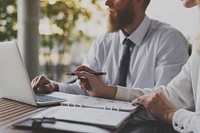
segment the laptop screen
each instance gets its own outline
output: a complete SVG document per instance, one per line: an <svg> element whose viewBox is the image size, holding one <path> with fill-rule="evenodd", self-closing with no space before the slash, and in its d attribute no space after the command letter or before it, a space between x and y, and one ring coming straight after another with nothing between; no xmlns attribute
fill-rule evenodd
<svg viewBox="0 0 200 133"><path fill-rule="evenodd" d="M36 106L37 104L34 93L31 86L29 77L22 59L20 53L17 43L18 42L12 41L8 42L1 42L0 45L0 59L1 63L0 68L0 93L2 97L21 102L29 104L34 105Z"/></svg>

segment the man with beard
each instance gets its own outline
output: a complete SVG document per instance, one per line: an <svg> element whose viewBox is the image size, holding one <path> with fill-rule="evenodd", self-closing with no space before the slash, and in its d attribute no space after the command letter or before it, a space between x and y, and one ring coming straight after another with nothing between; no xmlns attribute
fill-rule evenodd
<svg viewBox="0 0 200 133"><path fill-rule="evenodd" d="M187 41L181 33L167 24L149 18L145 13L146 9L149 4L150 0L106 0L106 5L108 6L109 16L108 32L96 39L93 44L89 52L83 62L83 64L91 68L96 71L104 71L108 73L100 78L109 85L116 85L125 86L129 88L153 88L160 85L167 85L171 79L179 73L182 67L186 62L188 58L187 45ZM42 75L32 80L32 87L35 92L46 93L54 91L59 91L74 94L91 95L85 89L84 91L85 86L79 86L78 82L72 84L60 83L53 81ZM145 125L141 126L132 127L133 122L129 124L131 125L126 128L125 132L133 131L141 133L146 132L151 133L155 129L161 129L156 126ZM127 47L129 47L129 57L122 59ZM123 71L126 74L122 84L120 83ZM122 62L128 58L128 67L124 67L126 63ZM116 95L115 99L124 99L121 95ZM123 43L129 38L130 45ZM137 117L139 120L144 118ZM120 94L120 92L116 93Z"/></svg>
<svg viewBox="0 0 200 133"><path fill-rule="evenodd" d="M188 58L187 45L187 41L181 33L167 24L154 20L150 19L145 13L146 9L149 4L150 0L106 0L105 4L108 8L109 13L108 30L105 34L97 38L94 42L90 50L84 60L83 64L97 71L105 71L108 73L106 75L102 76L102 80L106 83L110 85L117 85L124 86L132 88L138 87L143 88L152 88L159 85L166 85L172 78L178 74L181 69L183 64L185 64ZM46 93L54 91L59 91L68 93L77 94L89 95L86 91L81 89L77 82L72 84L60 83L50 80L43 75L39 76L32 80L32 86L35 92ZM128 67L123 67L124 65L122 57L125 52L126 44L123 44L125 39L129 39L129 42L132 42L129 53L130 59ZM126 70L127 76L125 76L125 84L121 84L119 78L122 77L123 68Z"/></svg>

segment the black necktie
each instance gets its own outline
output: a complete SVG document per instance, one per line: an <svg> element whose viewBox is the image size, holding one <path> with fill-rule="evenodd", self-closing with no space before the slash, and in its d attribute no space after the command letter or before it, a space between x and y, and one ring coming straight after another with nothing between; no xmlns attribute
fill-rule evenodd
<svg viewBox="0 0 200 133"><path fill-rule="evenodd" d="M126 86L126 82L127 76L129 70L130 54L130 46L134 44L132 41L126 38L125 38L123 42L124 46L125 44L126 46L124 50L124 53L121 60L119 71L119 80L118 85L122 86Z"/></svg>

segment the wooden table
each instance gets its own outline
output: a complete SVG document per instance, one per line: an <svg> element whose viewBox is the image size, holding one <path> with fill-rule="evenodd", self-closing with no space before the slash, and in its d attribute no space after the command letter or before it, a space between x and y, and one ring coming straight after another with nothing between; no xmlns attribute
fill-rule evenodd
<svg viewBox="0 0 200 133"><path fill-rule="evenodd" d="M13 132L13 127L12 125L19 121L29 117L34 114L40 111L45 109L45 107L41 108L39 108L25 104L21 103L6 99L0 98L0 132L8 133L12 132L12 133L17 132L21 132L16 130Z"/></svg>
<svg viewBox="0 0 200 133"><path fill-rule="evenodd" d="M6 99L0 98L0 133L44 133L44 131L35 130L31 130L19 129L14 128L13 124L14 124L24 119L26 119L39 112L43 110L47 109L47 107L41 107L39 108L25 104L21 103ZM103 133L108 133L115 132L117 131L111 131L103 129L105 132ZM98 132L98 128L101 132L102 130L102 128L100 129L99 127L95 127L97 130ZM52 131L51 133L56 133ZM47 132L49 133L49 131Z"/></svg>

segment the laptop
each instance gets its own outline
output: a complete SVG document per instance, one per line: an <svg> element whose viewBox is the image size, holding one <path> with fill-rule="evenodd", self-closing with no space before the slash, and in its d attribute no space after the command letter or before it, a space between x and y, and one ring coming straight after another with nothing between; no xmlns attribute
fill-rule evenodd
<svg viewBox="0 0 200 133"><path fill-rule="evenodd" d="M48 105L61 104L59 103L67 100L55 97L49 96L46 94L35 94L31 86L31 84L26 68L24 64L16 41L10 41L8 42L0 42L0 63L1 61L0 70L0 95L4 98L5 98L28 104L35 106L43 106Z"/></svg>

